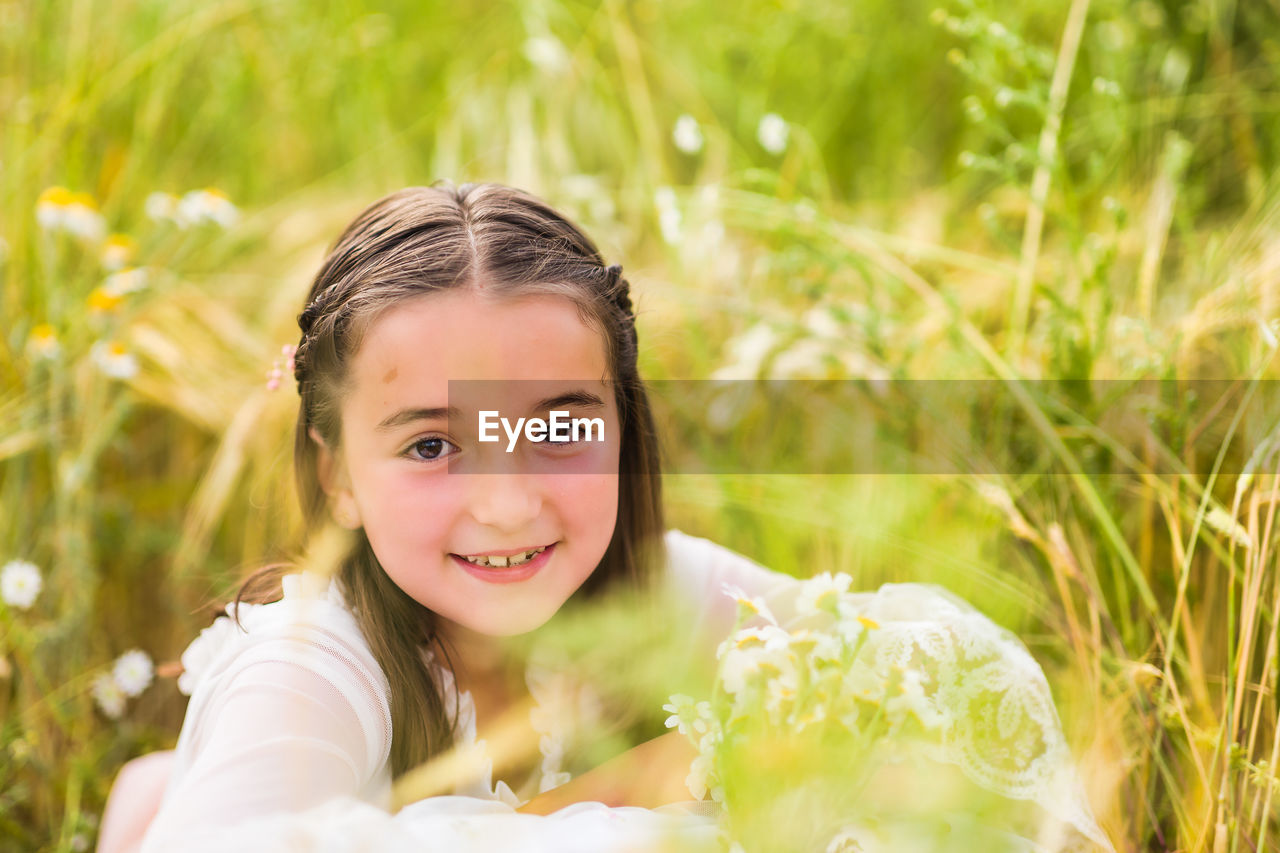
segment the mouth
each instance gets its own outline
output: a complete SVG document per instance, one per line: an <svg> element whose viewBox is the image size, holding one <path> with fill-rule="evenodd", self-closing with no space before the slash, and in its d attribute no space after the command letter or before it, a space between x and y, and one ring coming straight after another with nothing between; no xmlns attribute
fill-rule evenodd
<svg viewBox="0 0 1280 853"><path fill-rule="evenodd" d="M490 568L506 568L526 564L552 546L538 546L519 550L498 551L486 554L468 555L454 555L474 565Z"/></svg>
<svg viewBox="0 0 1280 853"><path fill-rule="evenodd" d="M485 554L469 555L449 554L455 563L470 575L485 582L501 584L518 582L533 577L549 562L557 546L554 544L529 548L507 554Z"/></svg>

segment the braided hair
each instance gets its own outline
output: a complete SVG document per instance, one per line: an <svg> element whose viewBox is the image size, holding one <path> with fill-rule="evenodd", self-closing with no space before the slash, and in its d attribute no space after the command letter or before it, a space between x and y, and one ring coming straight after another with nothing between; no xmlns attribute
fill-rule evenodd
<svg viewBox="0 0 1280 853"><path fill-rule="evenodd" d="M576 595L590 596L614 584L641 584L662 554L663 523L658 445L648 398L637 371L637 339L630 287L619 264L606 265L594 243L574 224L537 197L496 183L411 187L384 197L361 212L337 240L320 268L298 321L300 338L292 359L300 400L295 435L295 477L307 531L311 533L326 520L329 508L318 474L319 443L332 450L342 446L340 403L345 392L349 366L374 318L405 300L482 283L487 291L502 296L548 294L568 298L602 335L621 424L618 516L613 536L600 563ZM398 587L382 569L363 530L358 530L337 574L346 598L389 684L392 721L391 769L397 777L449 748L454 737L441 688L423 664L422 651L440 640L435 615ZM261 600L264 585L257 575L243 586Z"/></svg>

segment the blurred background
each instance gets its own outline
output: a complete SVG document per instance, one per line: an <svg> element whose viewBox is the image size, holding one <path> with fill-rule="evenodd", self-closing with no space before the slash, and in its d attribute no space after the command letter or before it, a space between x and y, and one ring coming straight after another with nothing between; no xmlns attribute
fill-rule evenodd
<svg viewBox="0 0 1280 853"><path fill-rule="evenodd" d="M0 822L0 850L89 850L112 777L127 758L174 744L185 705L170 665L249 570L298 553L289 446L297 401L280 347L297 341L296 315L328 245L363 206L402 185L490 180L530 189L577 218L634 285L644 375L656 379L759 378L1032 380L1061 406L1017 397L1039 430L1024 434L1016 469L968 452L953 475L686 475L666 479L668 522L794 575L847 570L861 589L906 579L943 583L1022 636L1047 673L1099 818L1122 850L1277 850L1277 706L1276 436L1260 423L1204 449L1198 418L1167 399L1121 433L1098 426L1111 403L1087 382L1216 378L1238 380L1218 412L1273 378L1280 325L1280 231L1275 174L1280 148L1280 6L1270 0L1028 0L1019 4L956 0L743 0L739 3L565 0L441 3L340 0L21 0L0 3ZM687 413L713 448L769 414L749 406ZM670 449L675 472L697 440Z"/></svg>

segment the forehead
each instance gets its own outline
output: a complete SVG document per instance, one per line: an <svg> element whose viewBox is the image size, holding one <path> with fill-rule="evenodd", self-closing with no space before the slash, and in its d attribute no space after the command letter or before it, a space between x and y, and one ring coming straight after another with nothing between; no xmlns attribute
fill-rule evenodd
<svg viewBox="0 0 1280 853"><path fill-rule="evenodd" d="M402 404L445 405L450 380L608 380L608 365L602 333L581 318L576 305L567 297L543 294L515 297L494 296L468 287L413 298L386 310L370 324L351 366L350 402L379 408Z"/></svg>

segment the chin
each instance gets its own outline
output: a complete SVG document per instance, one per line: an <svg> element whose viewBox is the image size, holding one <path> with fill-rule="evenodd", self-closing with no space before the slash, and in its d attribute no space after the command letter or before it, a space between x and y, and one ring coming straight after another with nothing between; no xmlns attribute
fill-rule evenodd
<svg viewBox="0 0 1280 853"><path fill-rule="evenodd" d="M534 631L547 624L555 614L554 610L553 612L540 615L532 615L527 612L523 612L511 617L495 617L491 619L481 620L471 620L461 623L471 631L493 637L514 637Z"/></svg>

